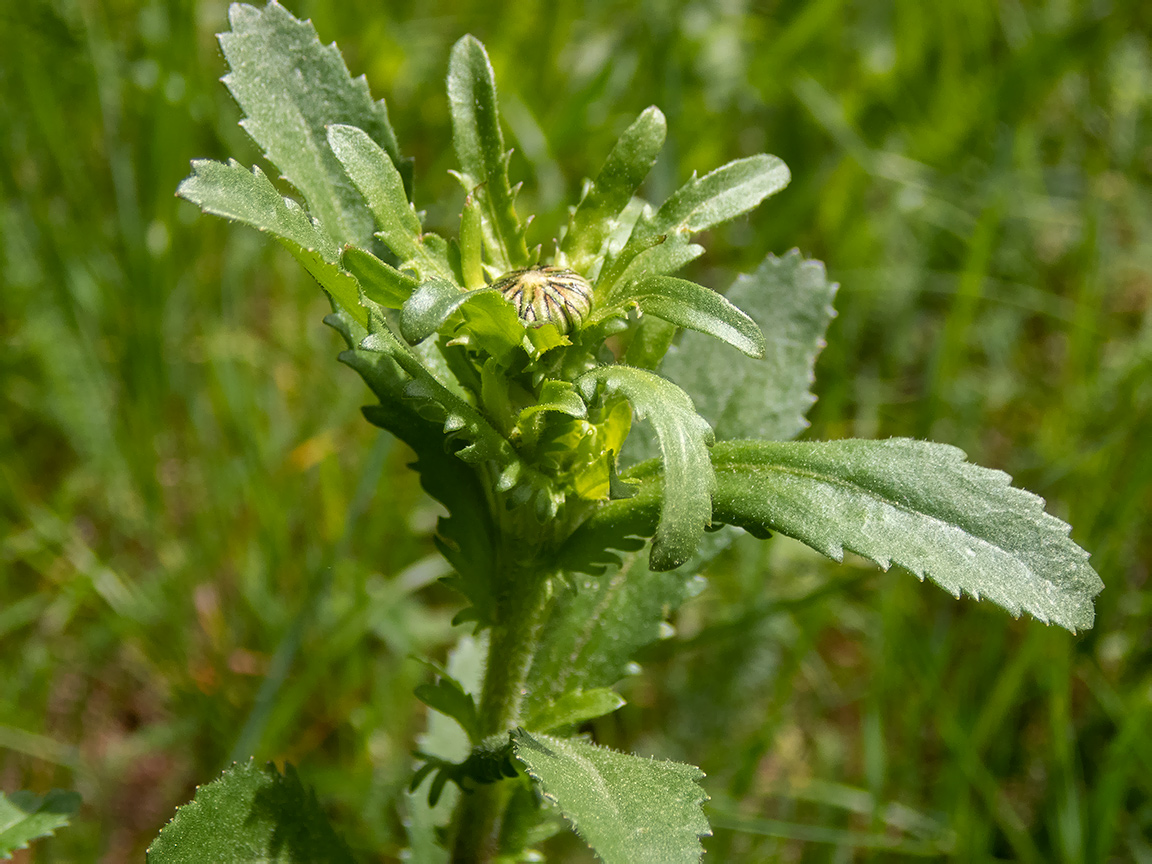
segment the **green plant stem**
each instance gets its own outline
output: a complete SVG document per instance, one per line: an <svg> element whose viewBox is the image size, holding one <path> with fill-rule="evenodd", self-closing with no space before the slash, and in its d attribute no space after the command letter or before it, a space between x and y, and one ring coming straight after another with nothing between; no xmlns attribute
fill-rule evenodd
<svg viewBox="0 0 1152 864"><path fill-rule="evenodd" d="M537 645L541 626L550 595L550 580L545 573L521 572L521 578L511 582L515 587L508 597L502 615L502 623L492 628L489 645L485 678L479 705L481 735L485 737L502 734L516 727L524 694L524 686ZM458 864L470 864L491 861L497 853L501 821L511 791L506 782L483 786L470 793L462 794L454 815L455 836L452 861Z"/></svg>

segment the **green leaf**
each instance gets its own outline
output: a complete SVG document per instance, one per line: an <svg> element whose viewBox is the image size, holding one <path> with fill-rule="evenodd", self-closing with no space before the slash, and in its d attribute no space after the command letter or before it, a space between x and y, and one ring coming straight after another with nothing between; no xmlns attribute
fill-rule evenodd
<svg viewBox="0 0 1152 864"><path fill-rule="evenodd" d="M368 298L385 308L400 309L419 284L416 279L390 266L368 251L350 246L345 248L341 256L341 265L356 278Z"/></svg>
<svg viewBox="0 0 1152 864"><path fill-rule="evenodd" d="M80 807L81 799L76 792L62 790L53 790L43 796L36 796L26 791L17 791L8 796L0 791L0 858L7 860L15 851L27 848L28 844L35 840L53 835L56 829L67 826L71 816Z"/></svg>
<svg viewBox="0 0 1152 864"><path fill-rule="evenodd" d="M958 597L963 590L977 598L987 598L1018 616L1021 610L1074 631L1093 626L1093 598L1104 586L1088 562L1088 554L1069 538L1069 525L1044 512L1042 498L1012 486L1008 474L967 463L963 452L951 446L903 439L881 441L850 440L812 443L722 442L712 450L717 474L714 519L759 531L779 531L838 561L846 548L868 558L886 570L894 562L922 579L927 576Z"/></svg>
<svg viewBox="0 0 1152 864"><path fill-rule="evenodd" d="M467 292L447 280L433 279L420 284L402 308L400 319L401 334L411 343L419 342L438 332L447 320L462 306L473 298L477 292Z"/></svg>
<svg viewBox="0 0 1152 864"><path fill-rule="evenodd" d="M606 715L615 711L627 703L614 691L606 687L589 690L574 690L565 693L557 699L541 707L524 723L528 730L547 732L561 727L580 723Z"/></svg>
<svg viewBox="0 0 1152 864"><path fill-rule="evenodd" d="M339 246L293 199L282 197L258 166L250 171L232 159L226 164L208 160L192 160L193 174L179 184L176 194L201 207L206 212L244 223L275 236L332 297L343 308L362 326L367 325L367 312L359 302L359 286L355 278L339 268Z"/></svg>
<svg viewBox="0 0 1152 864"><path fill-rule="evenodd" d="M483 45L471 35L466 35L455 44L450 55L448 89L453 125L453 143L461 168L460 180L480 205L484 237L496 269L502 272L529 265L529 257L522 226L514 208L515 191L509 185L507 168L510 151L505 150L500 124L494 73Z"/></svg>
<svg viewBox="0 0 1152 864"><path fill-rule="evenodd" d="M571 217L560 250L569 267L584 274L602 251L602 247L617 223L617 219L650 171L663 145L666 134L666 122L661 110L650 105L622 135Z"/></svg>
<svg viewBox="0 0 1152 864"><path fill-rule="evenodd" d="M603 572L599 578L575 578L571 589L560 593L548 618L529 675L524 707L526 717L545 712L549 704L570 692L609 687L638 670L633 662L639 649L670 634L667 619L678 607L705 588L705 580L697 575L705 563L731 544L735 531L707 532L693 558L674 571L652 572L639 554L629 554L618 568L603 552L614 540L598 533L595 539L605 541L594 556L586 558L573 570Z"/></svg>
<svg viewBox="0 0 1152 864"><path fill-rule="evenodd" d="M479 719L474 697L463 689L462 685L442 670L437 670L438 677L435 683L418 685L415 689L415 695L426 705L454 719L459 723L473 743L479 743L482 737L479 730Z"/></svg>
<svg viewBox="0 0 1152 864"><path fill-rule="evenodd" d="M447 261L437 255L423 243L421 223L407 197L401 176L385 151L362 130L357 127L337 124L328 127L327 138L330 147L357 188L363 195L379 229L376 234L400 260L402 268L413 268L423 280L437 277L451 281L453 273Z"/></svg>
<svg viewBox="0 0 1152 864"><path fill-rule="evenodd" d="M831 305L838 285L828 282L822 262L804 259L797 249L780 258L770 254L753 274L739 276L725 296L754 320L764 332L766 353L762 360L736 356L707 337L687 332L665 357L659 372L680 385L691 397L699 413L713 424L718 439L757 438L788 441L809 425L803 417L816 399L810 391L816 357L824 344L824 332L835 313Z"/></svg>
<svg viewBox="0 0 1152 864"><path fill-rule="evenodd" d="M571 382L549 379L544 381L537 404L526 407L519 414L518 422L522 423L536 414L546 412L556 412L579 418L587 417L587 407Z"/></svg>
<svg viewBox="0 0 1152 864"><path fill-rule="evenodd" d="M597 291L608 290L637 256L670 235L688 235L702 231L750 211L766 198L784 188L790 180L790 172L778 157L761 154L732 162L700 178L694 176L663 204L655 214L646 211L637 222L626 245L605 267L605 272L597 286Z"/></svg>
<svg viewBox="0 0 1152 864"><path fill-rule="evenodd" d="M530 776L539 783L545 796L555 802L579 835L590 845L605 864L696 864L704 852L698 838L712 834L701 807L707 797L697 782L705 775L694 766L627 755L575 739L561 739L542 734L532 735L521 729L513 733L514 754L526 767Z"/></svg>
<svg viewBox="0 0 1152 864"><path fill-rule="evenodd" d="M614 304L636 304L642 311L679 326L707 334L731 345L750 357L757 358L764 356L765 346L764 337L756 323L722 295L690 281L664 276L660 276L632 283L613 293L609 301ZM721 366L715 365L709 370L714 374Z"/></svg>
<svg viewBox="0 0 1152 864"><path fill-rule="evenodd" d="M608 393L618 392L629 400L638 416L647 418L656 431L664 463L665 483L660 519L652 549L650 566L655 570L666 570L679 566L693 554L704 530L711 522L711 497L714 481L707 448L713 440L711 428L695 411L689 397L677 387L654 373L631 367L616 365L600 367L587 373L575 382L586 402L590 402L600 386Z"/></svg>
<svg viewBox="0 0 1152 864"><path fill-rule="evenodd" d="M231 4L229 15L232 31L218 36L231 71L222 79L246 115L241 124L270 160L305 198L311 211L337 243L366 246L372 237L372 219L360 194L351 183L326 141L325 126L332 124L350 124L363 130L387 152L394 165L402 164L384 103L372 100L365 77L352 79L336 46L322 46L310 21L299 21L277 2L270 2L262 9L239 3Z"/></svg>
<svg viewBox="0 0 1152 864"><path fill-rule="evenodd" d="M153 864L351 864L352 858L348 849L332 828L312 792L305 789L291 765L282 776L272 763L262 766L252 760L227 768L222 777L198 789L192 802L182 806L148 849L147 862Z"/></svg>
<svg viewBox="0 0 1152 864"><path fill-rule="evenodd" d="M758 205L766 198L785 188L790 180L790 171L778 157L760 154L731 162L698 179L695 175L663 204L651 220L640 220L645 232L660 234L679 232L697 233L746 213Z"/></svg>

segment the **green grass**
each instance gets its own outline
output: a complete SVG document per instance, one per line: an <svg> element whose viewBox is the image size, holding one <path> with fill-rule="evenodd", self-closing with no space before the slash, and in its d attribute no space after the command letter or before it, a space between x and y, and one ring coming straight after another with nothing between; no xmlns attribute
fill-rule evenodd
<svg viewBox="0 0 1152 864"><path fill-rule="evenodd" d="M496 68L525 211L539 213L528 240L544 243L624 125L651 102L668 114L670 143L649 184L658 199L689 174L762 149L783 157L795 175L791 189L714 237L693 275L717 287L764 255L799 246L840 280L839 313L820 364L811 437L914 435L956 444L1049 500L1106 581L1094 630L1076 637L854 562L837 568L785 542L735 547L709 575L711 588L680 612L676 636L650 649L623 711L595 725L598 740L703 766L717 835L706 843L715 861L885 861L950 849L958 860L1152 861L1151 645L1152 479L1152 8L1136 0L1092 2L680 3L379 3L355 2L290 2L386 99L404 152L416 158L418 199L433 224L449 224L458 211L443 83L449 46L468 30L486 42ZM333 812L364 860L394 860L403 838L390 799L407 779L408 750L424 719L409 693L424 673L408 653L444 653L455 599L430 583L434 509L405 468L408 455L358 417L366 391L334 358L339 340L320 324L326 303L292 261L257 234L204 217L172 195L193 156L258 158L218 78L225 70L211 34L226 27L225 3L32 0L0 10L0 554L0 789L76 787L86 802L73 827L37 847L35 860L134 860L177 805L239 751L295 762Z"/></svg>

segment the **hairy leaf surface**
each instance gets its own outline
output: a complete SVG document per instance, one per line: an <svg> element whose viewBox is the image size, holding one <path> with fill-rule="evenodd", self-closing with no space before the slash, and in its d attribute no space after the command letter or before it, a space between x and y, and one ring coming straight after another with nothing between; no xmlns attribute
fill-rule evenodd
<svg viewBox="0 0 1152 864"><path fill-rule="evenodd" d="M576 830L606 864L696 864L703 853L699 838L712 834L701 807L707 797L698 784L704 773L694 766L624 754L576 739L564 739L518 730L513 734L514 754Z"/></svg>
<svg viewBox="0 0 1152 864"><path fill-rule="evenodd" d="M274 0L261 8L235 2L228 11L232 30L218 37L231 71L222 79L246 115L240 124L263 149L269 159L304 196L310 210L336 242L367 246L373 231L372 218L360 193L354 187L327 143L325 127L331 124L348 124L362 129L387 152L394 165L403 165L384 102L372 100L365 77L352 79L336 45L322 46L310 21L300 21Z"/></svg>
<svg viewBox="0 0 1152 864"><path fill-rule="evenodd" d="M1043 511L1043 499L1011 485L1008 474L967 463L963 452L951 446L904 439L878 441L852 440L813 443L721 442L712 451L717 474L714 518L758 531L773 530L795 538L838 561L847 548L887 568L894 562L923 579L925 575L958 597L963 590L975 597L989 599L1016 615L1023 611L1073 631L1093 626L1093 598L1104 585L1088 563L1088 554L1069 538L1069 525Z"/></svg>
<svg viewBox="0 0 1152 864"><path fill-rule="evenodd" d="M699 413L713 424L718 439L755 438L788 441L808 426L804 416L816 398L810 392L816 358L824 343L824 335L834 312L831 305L838 285L827 280L822 262L804 259L796 249L780 258L770 254L753 274L739 276L725 296L753 319L763 332L765 351L763 358L740 357L703 335L689 332L669 351L659 371L689 393Z"/></svg>
<svg viewBox="0 0 1152 864"><path fill-rule="evenodd" d="M617 224L617 219L650 171L664 143L667 128L664 115L656 106L649 106L622 135L570 219L561 249L570 267L584 274Z"/></svg>
<svg viewBox="0 0 1152 864"><path fill-rule="evenodd" d="M261 766L252 760L229 767L219 779L198 788L194 800L182 806L148 849L148 864L264 864L351 864L352 858L348 848L332 828L312 792L304 787L292 765L282 775L271 763Z"/></svg>
<svg viewBox="0 0 1152 864"><path fill-rule="evenodd" d="M497 269L506 271L529 264L523 228L514 208L515 191L509 185L507 169L510 152L505 150L500 124L494 73L483 45L471 35L465 35L455 44L450 57L448 91L453 123L453 143L461 168L461 179L466 189L480 202L484 236Z"/></svg>
<svg viewBox="0 0 1152 864"><path fill-rule="evenodd" d="M659 276L632 283L612 294L611 303L635 303L641 310L678 326L697 331L725 342L752 358L762 357L765 350L765 339L756 322L723 296L694 282L667 276ZM715 365L712 372L722 367Z"/></svg>
<svg viewBox="0 0 1152 864"><path fill-rule="evenodd" d="M53 790L42 797L26 791L17 791L8 796L0 790L0 858L8 859L16 850L24 849L34 840L53 835L58 828L67 826L81 802L78 793L62 790Z"/></svg>
<svg viewBox="0 0 1152 864"><path fill-rule="evenodd" d="M407 197L401 175L386 152L365 132L357 127L337 124L328 127L327 138L330 146L354 184L364 197L379 229L376 234L400 260L400 266L414 268L424 280L434 277L452 280L452 272L446 259L439 257L423 241L421 223Z"/></svg>
<svg viewBox="0 0 1152 864"><path fill-rule="evenodd" d="M596 368L575 382L586 402L591 402L600 386L608 393L618 392L629 400L638 416L647 418L656 431L663 457L666 480L660 518L652 549L650 564L653 570L665 570L680 566L694 553L705 528L711 523L711 499L714 483L707 447L713 441L711 428L695 411L690 400L682 390L654 373L631 367L616 365Z"/></svg>
<svg viewBox="0 0 1152 864"><path fill-rule="evenodd" d="M246 224L272 235L294 256L328 293L362 326L367 325L367 312L359 301L359 286L356 279L339 267L339 246L293 199L282 197L258 166L250 171L232 159L226 164L208 160L193 160L193 174L179 184L177 194L201 207L204 211Z"/></svg>

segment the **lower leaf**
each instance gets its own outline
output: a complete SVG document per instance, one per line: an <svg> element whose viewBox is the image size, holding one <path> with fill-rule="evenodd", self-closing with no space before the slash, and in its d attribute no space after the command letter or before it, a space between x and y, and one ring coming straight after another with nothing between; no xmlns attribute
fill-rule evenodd
<svg viewBox="0 0 1152 864"><path fill-rule="evenodd" d="M704 852L699 839L712 833L701 807L707 796L697 783L705 774L694 766L624 754L576 739L563 739L541 734L533 735L521 729L513 733L514 754L541 788L605 864L696 864Z"/></svg>

